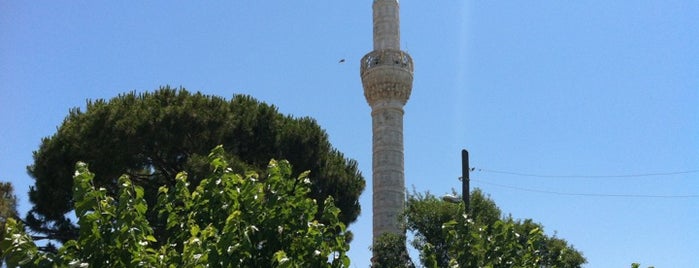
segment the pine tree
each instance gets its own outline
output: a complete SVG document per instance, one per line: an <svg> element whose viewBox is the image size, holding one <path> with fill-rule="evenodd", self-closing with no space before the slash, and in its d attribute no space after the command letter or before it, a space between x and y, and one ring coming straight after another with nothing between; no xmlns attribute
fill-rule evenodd
<svg viewBox="0 0 699 268"><path fill-rule="evenodd" d="M192 185L196 185L208 171L207 153L216 146L223 145L230 168L237 172L256 171L264 175L269 159L286 159L295 164L294 171L310 171L311 189L309 197L321 201L332 195L341 212L340 219L346 225L356 220L360 210L358 199L365 186L365 181L358 170L356 162L347 158L330 144L327 135L313 119L307 117L297 118L279 113L276 107L262 103L249 96L236 95L230 100L163 86L155 92L138 94L134 92L120 95L107 101L100 99L87 102L85 112L78 108L71 109L55 134L42 140L40 147L34 154L34 163L27 169L35 181L28 196L33 206L26 218L27 227L53 240L64 242L78 237L77 226L65 215L75 208L71 198L73 167L78 160L87 163L95 174L94 184L105 189L108 195L116 196L118 188L118 177L126 173L136 185L143 187L145 201L150 207L155 203L159 186L174 186L176 172L187 171ZM160 241L168 235L153 212L146 216L154 227L156 237Z"/></svg>

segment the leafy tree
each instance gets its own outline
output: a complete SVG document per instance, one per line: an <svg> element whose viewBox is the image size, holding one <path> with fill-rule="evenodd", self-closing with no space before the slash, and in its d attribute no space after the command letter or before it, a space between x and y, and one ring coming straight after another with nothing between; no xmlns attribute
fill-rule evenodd
<svg viewBox="0 0 699 268"><path fill-rule="evenodd" d="M0 182L0 227L4 227L5 222L9 219L17 217L17 198L14 192L12 184L8 182Z"/></svg>
<svg viewBox="0 0 699 268"><path fill-rule="evenodd" d="M385 233L380 236L374 242L371 248L373 255L371 267L374 268L395 268L399 267L414 268L415 266L408 253L406 246L406 237L403 235L399 235L391 233Z"/></svg>
<svg viewBox="0 0 699 268"><path fill-rule="evenodd" d="M5 226L7 221L11 219L16 219L18 214L17 211L17 198L14 192L12 184L8 182L0 182L0 235L5 236ZM0 259L0 267L3 263L3 259ZM0 250L0 254L2 254L2 250Z"/></svg>
<svg viewBox="0 0 699 268"><path fill-rule="evenodd" d="M65 242L57 253L40 252L30 237L25 234L20 222L8 220L8 233L0 244L10 266L43 267L49 266L60 267L235 267L349 267L349 260L345 253L349 248L344 225L339 219L340 210L334 206L333 197L326 198L321 216L323 224L314 218L319 209L316 201L307 196L312 187L307 171L293 179L291 165L286 161L270 161L264 178L253 172L243 175L235 174L227 163L223 149L219 146L208 156L212 169L190 192L188 173L182 172L177 175L173 186L162 186L158 189L156 206L150 207L145 200L145 189L137 185L126 175L119 177L116 197L110 196L107 189L95 185L97 176L89 171L86 164L78 163L73 185L73 198L80 228L78 239ZM148 211L155 211L173 234L159 244L147 217Z"/></svg>
<svg viewBox="0 0 699 268"><path fill-rule="evenodd" d="M435 262L440 267L447 267L449 260L448 250L449 246L447 242L446 235L442 229L442 224L453 220L457 214L459 205L442 201L429 194L424 195L419 193L413 192L413 194L408 196L405 213L406 221L406 228L415 233L412 243L414 247L424 253L420 255L421 261L426 266L431 267L426 264Z"/></svg>
<svg viewBox="0 0 699 268"><path fill-rule="evenodd" d="M311 190L308 196L319 201L332 196L341 210L340 219L346 225L356 220L360 210L358 198L365 186L365 181L359 172L355 161L347 159L329 143L327 135L312 118L295 118L280 114L275 107L260 102L248 96L235 96L229 102L223 98L164 87L152 93L137 94L133 92L121 95L108 101L102 100L88 101L84 112L77 108L72 109L54 135L43 139L39 149L34 152L34 163L27 169L35 181L29 192L29 200L34 204L25 221L31 230L43 234L45 238L62 242L74 239L79 235L76 225L66 215L75 205L71 200L73 165L78 161L85 161L96 174L94 185L105 189L106 195L116 197L119 189L118 177L126 173L136 186L143 187L146 204L151 207L156 203L159 186L175 186L175 175L180 171L187 171L189 181L195 186L207 172L207 153L216 145L222 144L228 151L225 157L234 171L241 173L249 170L258 172L262 178L266 176L265 169L270 158L286 159L295 164L295 170L310 170ZM156 213L151 211L146 217L154 229L154 236L160 241L166 240L169 234Z"/></svg>
<svg viewBox="0 0 699 268"><path fill-rule="evenodd" d="M427 267L482 267L579 267L586 262L584 257L564 240L556 237L548 237L543 232L543 227L529 219L522 221L502 216L500 210L491 199L487 198L480 190L476 189L471 193L470 204L472 210L470 214L463 213L464 204L455 204L443 201L430 194L412 193L408 198L405 214L408 229L416 235L412 245L420 251L421 262Z"/></svg>

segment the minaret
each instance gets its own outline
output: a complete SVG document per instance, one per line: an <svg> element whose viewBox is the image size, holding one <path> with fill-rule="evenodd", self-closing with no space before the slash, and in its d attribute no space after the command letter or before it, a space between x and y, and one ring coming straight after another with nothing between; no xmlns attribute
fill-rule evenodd
<svg viewBox="0 0 699 268"><path fill-rule="evenodd" d="M405 196L404 168L403 125L404 106L409 98L412 89L413 73L413 63L411 57L400 49L399 5L398 0L373 0L373 43L374 49L362 58L360 72L365 96L372 110L373 155L372 176L373 204L373 235L374 241L380 235L387 232L398 234L403 234L398 217L404 208Z"/></svg>

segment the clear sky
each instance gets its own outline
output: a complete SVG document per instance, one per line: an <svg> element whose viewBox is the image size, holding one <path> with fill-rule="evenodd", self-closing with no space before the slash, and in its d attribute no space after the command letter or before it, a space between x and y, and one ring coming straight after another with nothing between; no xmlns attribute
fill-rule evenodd
<svg viewBox="0 0 699 268"><path fill-rule="evenodd" d="M405 108L405 161L406 187L441 195L460 188L460 149L470 150L473 185L491 196L504 212L516 218L532 218L583 252L591 267L628 267L633 261L658 267L691 267L699 264L699 172L699 1L441 1L401 0L401 45L415 60L414 92ZM84 107L86 99L110 98L127 91L153 91L163 84L225 97L243 93L278 106L282 113L315 117L338 149L358 161L370 187L371 183L371 120L359 76L359 59L372 49L371 1L0 1L0 179L13 182L21 199L20 212L29 209L26 192L32 183L25 170L42 137L52 135L71 107ZM368 267L371 234L371 192L369 187L361 197L362 215L351 227L356 236L350 253L354 267ZM694 172L649 176L603 177L621 175L641 175L689 171ZM530 174L538 176L516 176L493 171Z"/></svg>

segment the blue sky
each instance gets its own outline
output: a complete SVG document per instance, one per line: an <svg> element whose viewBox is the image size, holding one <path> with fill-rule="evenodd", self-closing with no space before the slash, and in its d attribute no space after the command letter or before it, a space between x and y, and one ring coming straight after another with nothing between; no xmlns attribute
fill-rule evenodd
<svg viewBox="0 0 699 268"><path fill-rule="evenodd" d="M491 196L506 214L543 223L548 234L556 234L583 252L589 262L585 267L628 267L632 261L659 267L691 267L699 263L699 213L699 23L699 1L407 1L401 1L401 45L415 60L414 92L405 108L405 170L407 187L440 195L460 188L460 149L469 149L473 171L472 184ZM372 49L371 1L111 1L0 1L0 179L13 182L20 197L22 214L29 208L25 192L32 183L25 170L42 137L52 135L71 107L83 107L86 99L110 98L127 91L152 91L163 85L179 86L229 98L234 94L248 94L279 107L281 112L316 118L337 148L357 161L371 186L371 120L359 76L359 59ZM363 214L351 227L356 236L350 253L354 267L368 267L371 224L371 197L369 188L362 196ZM607 177L603 176L686 172L690 173L651 176ZM492 171L532 174L537 176L515 176Z"/></svg>

